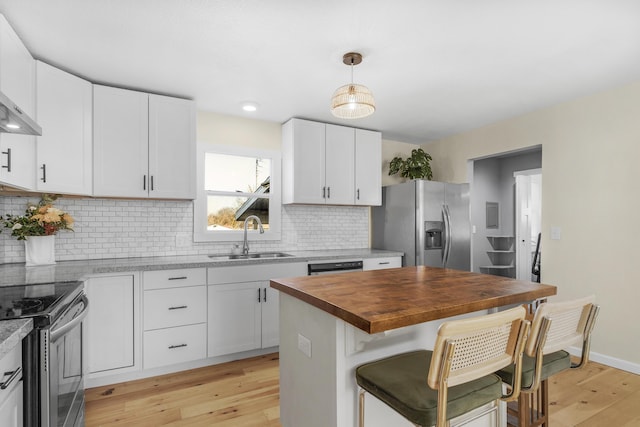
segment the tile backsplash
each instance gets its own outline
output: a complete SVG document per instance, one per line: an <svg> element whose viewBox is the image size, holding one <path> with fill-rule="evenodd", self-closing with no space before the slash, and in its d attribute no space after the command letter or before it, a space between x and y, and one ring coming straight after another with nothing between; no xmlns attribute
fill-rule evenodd
<svg viewBox="0 0 640 427"><path fill-rule="evenodd" d="M56 206L70 213L76 220L74 232L60 231L56 238L56 257L57 261L154 256L192 255L229 252L232 244L228 242L195 243L192 236L193 222L193 203L188 201L128 200L63 198L56 200ZM369 207L335 206L282 206L282 233L280 241L251 242L251 249L256 251L311 250L365 248L369 247ZM10 236L10 230L4 228L0 234L0 263L24 263L24 243ZM23 214L27 202L38 203L39 197L0 196L0 214Z"/></svg>

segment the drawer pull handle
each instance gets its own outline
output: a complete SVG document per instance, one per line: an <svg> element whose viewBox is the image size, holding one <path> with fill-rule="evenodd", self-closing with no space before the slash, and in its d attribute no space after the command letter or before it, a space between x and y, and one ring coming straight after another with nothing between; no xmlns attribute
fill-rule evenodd
<svg viewBox="0 0 640 427"><path fill-rule="evenodd" d="M181 305L183 306L173 306L168 308L168 310L170 310L185 309L189 306L185 305Z"/></svg>
<svg viewBox="0 0 640 427"><path fill-rule="evenodd" d="M20 368L19 366L16 370L12 371L4 372L4 376L10 375L10 377L5 381L1 383L0 384L0 390L4 390L8 388L11 384L22 372L21 366Z"/></svg>
<svg viewBox="0 0 640 427"><path fill-rule="evenodd" d="M386 262L379 262L379 265L386 265L391 263L388 261Z"/></svg>
<svg viewBox="0 0 640 427"><path fill-rule="evenodd" d="M187 276L181 276L177 277L169 277L168 280L183 280L187 279Z"/></svg>
<svg viewBox="0 0 640 427"><path fill-rule="evenodd" d="M174 349L183 347L187 347L187 344L181 344L177 345L172 345L167 348L169 349Z"/></svg>

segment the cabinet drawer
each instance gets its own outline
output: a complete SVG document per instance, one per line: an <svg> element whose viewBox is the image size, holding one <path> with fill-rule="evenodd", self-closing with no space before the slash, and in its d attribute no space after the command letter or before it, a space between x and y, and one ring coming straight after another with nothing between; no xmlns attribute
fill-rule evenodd
<svg viewBox="0 0 640 427"><path fill-rule="evenodd" d="M144 332L144 341L143 345L144 353L144 368L146 369L206 358L206 323Z"/></svg>
<svg viewBox="0 0 640 427"><path fill-rule="evenodd" d="M22 368L22 346L19 344L0 359L0 382L4 383L11 381L6 389L0 389L0 405L7 400L11 396L17 385L21 384L22 373L21 371L10 381L10 379L15 371Z"/></svg>
<svg viewBox="0 0 640 427"><path fill-rule="evenodd" d="M363 270L375 270L393 268L397 268L402 267L402 257L386 257L384 258L369 258L363 260Z"/></svg>
<svg viewBox="0 0 640 427"><path fill-rule="evenodd" d="M147 271L143 272L143 282L144 290L173 288L187 286L206 285L206 268L196 268L194 269L175 269L169 270Z"/></svg>
<svg viewBox="0 0 640 427"><path fill-rule="evenodd" d="M164 289L148 290L144 292L144 330L150 330L162 328L180 326L205 322L207 318L206 309L207 298L205 286L195 286L193 287L184 287L169 289Z"/></svg>

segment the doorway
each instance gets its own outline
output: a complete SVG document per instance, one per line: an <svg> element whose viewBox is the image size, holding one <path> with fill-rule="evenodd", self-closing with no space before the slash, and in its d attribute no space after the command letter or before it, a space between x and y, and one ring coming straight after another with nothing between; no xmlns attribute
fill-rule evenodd
<svg viewBox="0 0 640 427"><path fill-rule="evenodd" d="M470 217L472 226L471 249L472 271L516 278L518 267L523 262L518 260L518 256L528 251L528 247L521 247L516 243L523 239L516 240L516 233L522 212L516 212L516 173L524 172L520 175L527 176L525 171L538 171L541 181L542 169L542 146L537 146L513 152L501 153L487 157L470 160ZM541 203L537 204L541 211ZM526 213L532 219L532 214ZM531 280L529 275L525 280Z"/></svg>
<svg viewBox="0 0 640 427"><path fill-rule="evenodd" d="M542 188L542 169L533 169L535 170L519 171L514 173L515 183L515 205L516 217L515 224L516 278L520 280L538 281L539 274L533 275L532 266L541 230ZM539 260L540 252L537 257Z"/></svg>

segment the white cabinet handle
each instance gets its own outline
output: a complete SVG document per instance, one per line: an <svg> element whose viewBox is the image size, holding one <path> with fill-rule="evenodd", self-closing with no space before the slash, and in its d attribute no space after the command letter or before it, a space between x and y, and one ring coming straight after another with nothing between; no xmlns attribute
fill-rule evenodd
<svg viewBox="0 0 640 427"><path fill-rule="evenodd" d="M9 387L14 380L20 375L22 371L21 367L19 367L13 371L4 372L4 376L9 375L11 376L5 381L1 383L0 384L0 390L4 390Z"/></svg>
<svg viewBox="0 0 640 427"><path fill-rule="evenodd" d="M2 169L3 168L7 169L7 172L11 172L11 148L7 148L7 151L3 151L2 154L6 154L7 156L7 165L2 165Z"/></svg>

